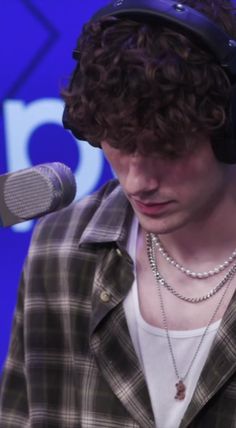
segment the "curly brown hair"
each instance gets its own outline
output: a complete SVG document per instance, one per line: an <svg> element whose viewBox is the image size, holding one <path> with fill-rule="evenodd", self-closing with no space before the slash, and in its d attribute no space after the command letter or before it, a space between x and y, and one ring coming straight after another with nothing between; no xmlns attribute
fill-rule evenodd
<svg viewBox="0 0 236 428"><path fill-rule="evenodd" d="M105 140L114 147L130 152L137 150L144 152L156 151L165 156L178 156L196 144L196 135L207 135L212 142L223 143L229 132L228 110L231 84L228 77L211 52L207 51L190 38L165 26L147 22L140 22L112 17L107 17L86 24L78 41L77 49L80 54L79 64L73 78L73 83L68 89L63 91L63 96L68 106L70 121L77 130L94 146L100 146L100 142ZM186 4L205 14L227 31L232 38L236 38L236 22L233 5L230 0L182 0L181 4Z"/></svg>

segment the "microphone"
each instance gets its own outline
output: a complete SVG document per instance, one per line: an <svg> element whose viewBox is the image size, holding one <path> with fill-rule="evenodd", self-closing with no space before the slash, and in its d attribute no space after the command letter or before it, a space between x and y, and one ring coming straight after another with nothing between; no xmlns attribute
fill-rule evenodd
<svg viewBox="0 0 236 428"><path fill-rule="evenodd" d="M74 199L76 192L76 184L74 176L70 168L59 162L41 164L30 168L20 170L16 172L4 174L0 176L0 226L4 227L13 225L28 220L40 217L51 212L58 210L70 204Z"/></svg>

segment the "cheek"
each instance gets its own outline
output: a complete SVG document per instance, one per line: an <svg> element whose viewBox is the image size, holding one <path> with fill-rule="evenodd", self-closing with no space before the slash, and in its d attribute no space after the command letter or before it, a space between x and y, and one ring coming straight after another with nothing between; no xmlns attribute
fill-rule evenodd
<svg viewBox="0 0 236 428"><path fill-rule="evenodd" d="M122 177L124 177L125 171L125 167L124 165L119 158L114 158L115 157L111 158L107 158L108 161L114 172L119 180L120 181L122 181Z"/></svg>
<svg viewBox="0 0 236 428"><path fill-rule="evenodd" d="M122 181L127 173L129 166L128 156L126 156L122 154L116 150L109 147L107 150L104 150L104 154L108 162L112 168L117 177L118 177L119 181Z"/></svg>
<svg viewBox="0 0 236 428"><path fill-rule="evenodd" d="M196 165L192 165L192 168L183 169L179 176L176 176L176 186L177 194L179 191L179 196L183 203L187 205L191 204L192 208L200 205L209 203L219 197L223 190L225 181L224 178L224 171L216 165L214 163L210 164L205 164L200 167L196 167Z"/></svg>
<svg viewBox="0 0 236 428"><path fill-rule="evenodd" d="M163 184L164 186L174 190L181 199L189 199L196 198L200 194L205 191L207 183L211 183L214 179L215 172L201 163L192 161L193 162L184 162L180 165L175 166L166 171L165 181L164 179Z"/></svg>
<svg viewBox="0 0 236 428"><path fill-rule="evenodd" d="M173 172L176 182L184 182L188 185L194 184L200 186L204 184L206 185L209 182L206 180L211 180L220 176L221 174L221 168L219 164L216 160L212 152L207 147L203 147L199 152L192 153L191 155L187 156L181 160L174 165Z"/></svg>

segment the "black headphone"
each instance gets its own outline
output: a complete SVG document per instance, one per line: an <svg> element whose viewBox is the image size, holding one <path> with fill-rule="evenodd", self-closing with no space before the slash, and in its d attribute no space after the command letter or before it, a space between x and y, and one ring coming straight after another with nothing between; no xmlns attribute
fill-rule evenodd
<svg viewBox="0 0 236 428"><path fill-rule="evenodd" d="M236 40L233 40L229 35L210 19L201 13L192 8L174 0L116 0L100 10L92 17L94 21L106 16L113 16L126 19L132 19L142 21L157 22L170 26L174 29L194 38L215 55L216 60L226 73L231 81L232 85L230 107L230 116L231 126L229 139L222 144L214 144L212 145L216 158L222 162L231 164L236 162ZM73 135L78 139L86 140L70 123L69 109L66 104L63 115L63 124L66 129L70 129ZM73 84L73 78L77 70L78 65L71 80L71 87ZM75 50L74 58L78 60Z"/></svg>

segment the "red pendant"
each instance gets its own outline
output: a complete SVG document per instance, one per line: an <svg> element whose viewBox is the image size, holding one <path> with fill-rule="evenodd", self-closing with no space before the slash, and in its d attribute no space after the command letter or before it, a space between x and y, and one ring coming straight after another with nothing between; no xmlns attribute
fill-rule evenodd
<svg viewBox="0 0 236 428"><path fill-rule="evenodd" d="M182 380L179 380L179 382L175 384L177 393L176 391L175 399L179 400L183 400L185 397L186 386L184 384Z"/></svg>

